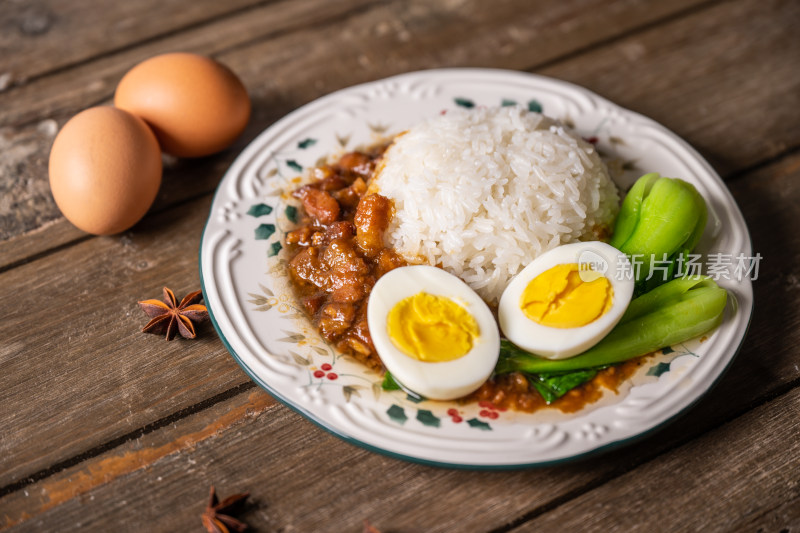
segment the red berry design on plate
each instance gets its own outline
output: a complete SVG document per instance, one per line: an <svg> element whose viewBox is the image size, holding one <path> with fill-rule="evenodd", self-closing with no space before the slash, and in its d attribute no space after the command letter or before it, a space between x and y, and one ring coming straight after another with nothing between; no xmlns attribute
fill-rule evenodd
<svg viewBox="0 0 800 533"><path fill-rule="evenodd" d="M460 415L459 410L455 408L451 408L447 410L447 415L450 416L453 423L459 423L463 421L463 419Z"/></svg>
<svg viewBox="0 0 800 533"><path fill-rule="evenodd" d="M327 374L327 378L330 380L336 380L338 377L339 376L335 373L331 372Z"/></svg>
<svg viewBox="0 0 800 533"><path fill-rule="evenodd" d="M324 371L329 371L333 368L332 367L330 364L326 363L321 365L321 369Z"/></svg>
<svg viewBox="0 0 800 533"><path fill-rule="evenodd" d="M321 370L317 370L312 374L317 378L322 378L325 376L325 372L324 372Z"/></svg>
<svg viewBox="0 0 800 533"><path fill-rule="evenodd" d="M499 412L505 411L507 408L499 408L495 406L492 402L486 401L479 402L479 406L483 408L479 413L479 416L482 417L492 419L497 419L499 416Z"/></svg>

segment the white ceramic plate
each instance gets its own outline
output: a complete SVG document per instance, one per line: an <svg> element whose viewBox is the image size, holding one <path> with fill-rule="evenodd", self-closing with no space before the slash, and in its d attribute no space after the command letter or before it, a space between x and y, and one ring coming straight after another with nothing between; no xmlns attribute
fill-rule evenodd
<svg viewBox="0 0 800 533"><path fill-rule="evenodd" d="M721 377L742 344L752 311L752 287L749 277L718 280L731 293L723 324L703 342L695 341L667 349L638 373L628 390L608 394L599 402L568 416L549 408L533 415L443 402L414 402L403 393L381 391L380 376L328 346L304 317L288 283L282 239L298 213L285 192L297 188L297 177L325 157L374 142L455 106L522 104L572 125L582 136L596 138L597 146L626 170L618 181L623 190L645 170L690 180L705 198L712 213L700 249L705 253L726 253L735 266L737 255L751 256L751 244L743 217L719 176L686 142L655 122L620 107L580 87L549 78L508 71L476 69L451 69L416 72L349 88L319 99L286 116L262 133L238 157L219 185L202 238L200 262L203 291L215 328L237 362L264 389L311 420L348 441L384 453L424 463L472 468L503 468L549 464L617 446L654 430L696 402Z"/></svg>

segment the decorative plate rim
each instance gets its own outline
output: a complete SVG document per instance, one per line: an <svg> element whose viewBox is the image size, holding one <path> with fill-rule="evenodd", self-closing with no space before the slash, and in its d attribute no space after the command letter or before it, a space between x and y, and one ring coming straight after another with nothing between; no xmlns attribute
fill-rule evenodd
<svg viewBox="0 0 800 533"><path fill-rule="evenodd" d="M263 150L259 145L261 139L270 132L290 123L308 107L333 100L350 91L360 90L381 84L428 76L433 77L455 75L486 77L513 77L554 85L589 98L606 111L623 115L655 129L666 136L703 168L720 189L726 200L725 205L741 221L745 242L752 256L752 242L743 216L726 185L704 158L685 141L670 130L650 119L620 106L581 87L568 82L528 73L496 69L465 68L418 70L417 71L361 84L340 90L317 99L293 111L264 130L239 154L222 179L214 194L209 216L204 227L199 249L199 270L202 290L205 297L211 321L225 347L248 376L276 399L317 425L349 443L389 456L427 465L451 468L479 470L503 470L549 466L591 457L625 446L655 433L686 413L718 384L742 348L753 314L752 285L749 279L739 289L744 292L747 308L745 328L720 350L731 354L709 383L697 382L692 385L693 394L676 406L672 406L659 419L637 432L585 450L558 458L510 463L467 463L433 459L384 448L348 434L324 417L320 416L289 398L259 376L233 347L218 320L209 293L203 262L203 251L208 241L209 226L213 226L213 213L227 177L244 161ZM743 311L739 306L737 313Z"/></svg>

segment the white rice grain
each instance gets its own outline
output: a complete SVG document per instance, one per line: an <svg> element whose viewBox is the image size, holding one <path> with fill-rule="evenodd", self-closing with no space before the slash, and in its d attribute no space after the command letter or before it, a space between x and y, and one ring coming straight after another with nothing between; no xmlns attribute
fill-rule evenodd
<svg viewBox="0 0 800 533"><path fill-rule="evenodd" d="M519 107L503 107L453 111L420 124L397 137L385 154L380 168L370 185L370 190L379 192L393 201L395 212L387 233L389 244L409 262L438 265L462 279L490 304L496 304L510 279L540 254L562 244L593 239L610 228L620 206L617 190L594 147L555 120Z"/></svg>

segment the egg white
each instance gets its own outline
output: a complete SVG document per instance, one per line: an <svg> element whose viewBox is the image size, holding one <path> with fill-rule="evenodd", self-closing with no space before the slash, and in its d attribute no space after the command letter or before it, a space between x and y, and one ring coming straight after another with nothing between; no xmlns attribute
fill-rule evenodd
<svg viewBox="0 0 800 533"><path fill-rule="evenodd" d="M550 359L564 359L578 354L593 346L609 333L622 317L632 297L634 285L632 267L626 255L606 243L596 241L562 245L541 255L524 268L508 285L501 297L498 309L499 326L504 335L514 344L537 355ZM611 284L613 291L612 305L608 311L596 320L581 327L569 328L557 328L541 325L528 318L520 307L522 293L531 281L544 272L560 264L583 263L593 259L606 264L607 268L604 274Z"/></svg>
<svg viewBox="0 0 800 533"><path fill-rule="evenodd" d="M499 355L499 331L491 311L483 300L468 286L458 278L437 267L418 265L394 269L380 278L373 288L369 298L367 316L369 329L377 352L388 371L405 387L429 399L448 400L462 397L479 388L492 373ZM479 329L479 335L474 341L472 349L464 356L451 361L439 362L423 362L408 356L395 346L389 336L387 319L390 311L398 302L421 292L451 299L466 309L475 320Z"/></svg>

